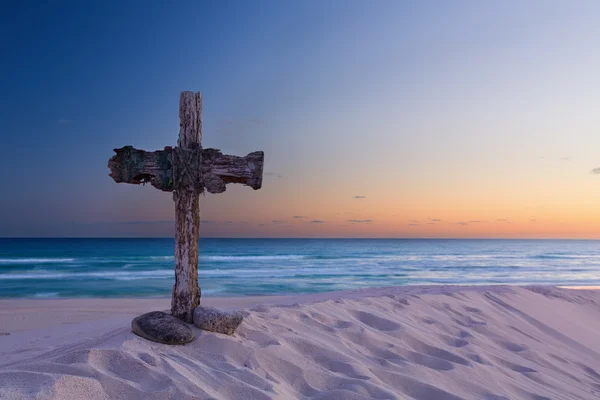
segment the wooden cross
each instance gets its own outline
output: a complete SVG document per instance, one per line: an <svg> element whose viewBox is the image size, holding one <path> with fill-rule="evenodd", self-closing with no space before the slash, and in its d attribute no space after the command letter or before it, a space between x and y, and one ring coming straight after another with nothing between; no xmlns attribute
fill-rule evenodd
<svg viewBox="0 0 600 400"><path fill-rule="evenodd" d="M262 151L253 152L244 157L225 155L216 149L205 149L201 148L202 130L202 97L200 92L196 93L188 91L181 93L179 110L180 120L180 131L176 148L166 147L162 150L148 152L128 146L114 150L116 154L109 161L110 175L116 183L149 184L163 191L172 192L175 203L175 284L173 288L171 310L173 315L189 323L193 321L193 311L200 303L200 289L198 283L199 204L199 195L206 190L210 193L221 193L225 191L227 183L240 183L251 187L256 190L261 188L264 156Z"/></svg>

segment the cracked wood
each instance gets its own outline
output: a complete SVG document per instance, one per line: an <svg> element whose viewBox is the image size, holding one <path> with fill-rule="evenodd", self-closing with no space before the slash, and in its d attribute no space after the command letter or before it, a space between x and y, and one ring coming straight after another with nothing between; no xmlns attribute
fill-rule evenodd
<svg viewBox="0 0 600 400"><path fill-rule="evenodd" d="M199 204L199 193L196 187L196 183L199 178L196 173L189 182L179 179L174 195L175 209L175 283L173 287L171 309L172 315L189 323L193 323L193 311L200 303L200 291L198 280L199 224L200 217ZM199 148L202 136L201 128L202 98L200 93L182 92L180 98L180 130L178 144L182 154Z"/></svg>
<svg viewBox="0 0 600 400"><path fill-rule="evenodd" d="M213 194L224 192L226 183L237 183L249 186L256 190L261 188L263 176L264 153L260 151L253 152L243 157L223 154L217 149L204 149L200 147L196 150L201 154L191 158L201 160L198 164L195 160L192 170L197 169L198 180L188 177L182 179L189 183L194 182L195 187L200 193L204 189ZM174 191L176 186L176 164L178 160L185 161L186 156L182 157L177 155L178 148L167 147L163 150L148 152L136 149L131 146L126 146L119 149L114 149L116 155L109 160L108 166L111 170L110 176L118 183L141 184L149 183L158 189L169 192ZM185 168L190 171L189 167Z"/></svg>

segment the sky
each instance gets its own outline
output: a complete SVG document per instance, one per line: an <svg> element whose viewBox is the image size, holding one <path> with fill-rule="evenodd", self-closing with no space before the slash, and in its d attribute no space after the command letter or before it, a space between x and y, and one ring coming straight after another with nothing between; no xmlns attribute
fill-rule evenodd
<svg viewBox="0 0 600 400"><path fill-rule="evenodd" d="M179 94L183 89L203 92L203 145L241 156L260 149L265 152L264 182L260 191L231 183L223 194L201 196L201 235L207 237L309 237L600 238L600 1L471 1L239 1L137 2L12 2L0 9L0 167L4 173L0 206L0 237L112 237L173 236L174 204L171 195L150 187L114 183L106 166L114 148L130 145L151 151L176 144L179 126L178 110Z"/></svg>

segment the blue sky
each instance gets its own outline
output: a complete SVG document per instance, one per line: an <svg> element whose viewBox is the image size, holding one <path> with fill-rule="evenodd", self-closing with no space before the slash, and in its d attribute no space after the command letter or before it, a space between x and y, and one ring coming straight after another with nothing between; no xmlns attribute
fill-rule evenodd
<svg viewBox="0 0 600 400"><path fill-rule="evenodd" d="M202 198L203 234L209 236L380 236L589 237L599 221L600 177L589 172L600 166L597 106L600 102L600 58L598 52L600 4L592 1L565 2L543 1L475 2L245 1L145 2L92 2L14 2L1 11L0 127L3 143L0 156L6 193L0 200L0 236L171 236L174 207L170 196L148 187L117 185L109 178L106 163L114 148L129 144L149 150L176 144L178 125L178 99L180 90L202 91L204 100L204 146L242 155L255 150L266 151L264 188L259 191L231 186L226 193ZM489 221L487 225L462 225L461 221ZM512 226L491 221L512 220Z"/></svg>

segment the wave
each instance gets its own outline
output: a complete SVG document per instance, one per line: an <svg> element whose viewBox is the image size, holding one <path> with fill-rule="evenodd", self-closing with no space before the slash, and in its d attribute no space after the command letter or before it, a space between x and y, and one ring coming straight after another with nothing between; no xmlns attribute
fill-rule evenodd
<svg viewBox="0 0 600 400"><path fill-rule="evenodd" d="M305 259L307 256L299 255L274 255L272 256L209 256L201 257L201 259L216 261L236 261L259 260L282 260Z"/></svg>
<svg viewBox="0 0 600 400"><path fill-rule="evenodd" d="M578 255L570 254L572 255L552 254L539 254L541 255L537 255L531 256L531 258L540 259L595 259L600 258L600 255Z"/></svg>
<svg viewBox="0 0 600 400"><path fill-rule="evenodd" d="M286 276L301 273L310 273L314 275L318 275L324 273L329 273L338 272L349 275L353 274L358 271L350 268L338 267L328 268L324 269L317 266L315 267L287 268L282 269L266 268L242 269L212 269L204 270L198 269L199 276L236 276L245 275L265 277L264 275L275 276Z"/></svg>
<svg viewBox="0 0 600 400"><path fill-rule="evenodd" d="M203 288L202 291L202 295L206 295L211 294L221 293L225 291L225 289L217 289L215 288L211 289L207 289Z"/></svg>
<svg viewBox="0 0 600 400"><path fill-rule="evenodd" d="M40 293L36 293L33 297L39 298L58 297L59 293L57 292L42 292Z"/></svg>
<svg viewBox="0 0 600 400"><path fill-rule="evenodd" d="M352 268L336 267L324 269L317 267L306 267L302 268L279 269L265 268L241 269L216 269L204 270L200 269L198 272L200 277L221 278L244 277L245 279L258 278L262 279L267 278L285 278L297 276L313 276L315 277L329 275L334 276L358 276L364 274L371 274L375 276L384 275L388 275L390 271L386 270L366 272L362 269L357 270ZM174 277L174 269L162 269L158 270L132 271L133 270L122 271L88 272L82 272L78 273L70 272L54 272L45 270L26 273L0 274L0 281L5 280L45 280L68 279L98 278L112 280L168 279ZM403 271L393 271L398 273Z"/></svg>
<svg viewBox="0 0 600 400"><path fill-rule="evenodd" d="M76 260L72 258L16 258L14 259L0 259L0 264L29 264L50 263L59 263L72 262Z"/></svg>
<svg viewBox="0 0 600 400"><path fill-rule="evenodd" d="M101 272L61 273L38 273L4 274L0 274L0 280L11 280L26 279L30 280L35 279L53 279L76 278L84 278L89 277L115 279L119 280L140 279L150 279L174 277L174 269L162 270L138 271L133 272L125 271Z"/></svg>

